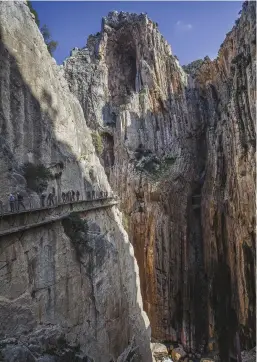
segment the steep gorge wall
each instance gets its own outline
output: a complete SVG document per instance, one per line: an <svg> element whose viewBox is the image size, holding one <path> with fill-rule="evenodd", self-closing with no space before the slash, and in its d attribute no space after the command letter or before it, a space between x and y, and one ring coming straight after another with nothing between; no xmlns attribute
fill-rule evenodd
<svg viewBox="0 0 257 362"><path fill-rule="evenodd" d="M215 326L218 331L220 346L224 354L228 345L233 345L235 333L239 333L241 342L244 348L252 348L255 342L255 280L254 276L255 264L255 211L256 207L254 198L256 173L255 157L256 147L256 132L255 128L256 110L255 105L256 93L256 9L255 2L244 3L241 19L227 36L220 50L217 60L212 62L206 61L202 66L196 78L208 102L209 115L206 137L208 156L206 163L206 177L202 192L202 227L205 244L204 251L205 271L211 284L208 294L209 304L209 318L211 329Z"/></svg>
<svg viewBox="0 0 257 362"><path fill-rule="evenodd" d="M59 222L35 229L1 238L0 243L0 357L7 361L51 361L90 360L106 362L117 358L135 338L136 361L151 361L150 344L150 326L142 307L138 270L133 249L121 224L121 216L116 206L109 209L80 216L89 222L89 234L85 248L78 259L75 239L67 235L63 224ZM24 163L42 164L52 172L60 174L58 180L52 179L48 182L47 193L55 186L58 192L79 189L83 198L87 189L94 185L103 190L111 190L108 180L96 154L79 101L70 92L61 71L49 54L47 48L27 6L23 1L0 2L0 69L1 183L0 198L5 201L9 192L21 191L26 199L32 195L39 201L39 195L28 187L23 171Z"/></svg>
<svg viewBox="0 0 257 362"><path fill-rule="evenodd" d="M135 253L139 264L144 306L151 320L155 338L172 337L177 338L175 330L170 324L173 312L175 321L177 313L174 298L178 295L183 272L180 268L182 244L186 235L186 225L185 221L187 197L182 190L189 192L191 179L197 178L198 169L194 155L198 142L189 135L193 128L196 134L202 127L201 119L195 121L195 108L187 106L186 76L171 53L170 49L153 23L144 15L137 15L112 13L103 22L102 33L94 38L90 36L86 49L76 50L63 66L72 91L76 94L82 105L89 125L103 134L113 138L115 156L112 164L104 164L110 175L110 183L118 192L122 199L122 207L129 222L129 232L135 248ZM135 86L128 81L132 76L116 70L125 68L127 72L135 72ZM172 203L180 205L179 215L172 207ZM124 55L120 44L122 40L125 45ZM149 47L142 46L147 40ZM172 275L173 280L166 284Z"/></svg>
<svg viewBox="0 0 257 362"><path fill-rule="evenodd" d="M222 360L227 361L227 353L235 353L234 340L238 331L243 348L251 347L255 339L254 311L255 289L254 285L255 245L254 191L255 183L255 131L253 122L255 115L255 2L244 3L242 14L238 23L227 36L217 59L213 63L206 58L198 73L193 76L185 74L158 30L157 25L144 14L139 15L113 12L103 19L101 33L89 37L86 48L75 49L64 63L63 68L71 90L79 99L89 126L102 136L104 149L102 161L111 184L122 199L121 204L125 223L134 246L139 268L144 307L150 319L153 338L181 341L185 347L198 350L207 349L220 352Z"/></svg>

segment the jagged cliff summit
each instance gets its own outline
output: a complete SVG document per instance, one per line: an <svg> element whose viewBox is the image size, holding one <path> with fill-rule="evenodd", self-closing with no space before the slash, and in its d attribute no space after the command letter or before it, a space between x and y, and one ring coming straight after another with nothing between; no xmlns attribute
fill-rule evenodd
<svg viewBox="0 0 257 362"><path fill-rule="evenodd" d="M43 39L25 2L0 2L0 56L1 186L0 195L3 199L7 193L19 191L39 203L39 185L49 192L54 186L59 197L62 191L78 188L85 199L87 190L96 187L100 190L113 191L119 196L120 204L89 211L81 210L74 215L21 232L0 236L0 358L4 361L38 361L42 362L89 361L102 362L151 361L150 338L181 347L172 355L175 361L182 356L208 356L213 359L226 362L255 345L255 206L254 194L256 172L255 165L256 131L254 122L256 115L256 2L244 2L240 18L226 37L215 60L209 58L182 68L155 23L144 14L110 12L102 21L101 32L89 37L85 48L73 50L62 66L58 67L49 54ZM19 215L5 216L0 228L34 221L32 213L26 219ZM38 221L46 217L39 210Z"/></svg>
<svg viewBox="0 0 257 362"><path fill-rule="evenodd" d="M102 20L101 32L89 37L85 48L74 50L62 66L71 91L79 100L90 128L101 138L102 148L99 155L111 185L120 196L123 221L135 250L135 255L138 262L144 307L150 319L153 338L159 340L180 341L187 350L208 351L226 361L237 353L236 340L240 339L240 348L251 348L255 343L255 203L254 198L256 133L255 128L256 68L256 3L244 2L240 17L221 45L217 59L212 61L207 57L203 60L182 68L155 24L146 14L135 14L112 12Z"/></svg>

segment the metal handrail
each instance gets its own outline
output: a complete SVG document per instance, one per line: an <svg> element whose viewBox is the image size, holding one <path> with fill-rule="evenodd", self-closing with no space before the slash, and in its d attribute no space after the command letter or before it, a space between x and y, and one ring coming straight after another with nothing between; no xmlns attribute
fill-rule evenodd
<svg viewBox="0 0 257 362"><path fill-rule="evenodd" d="M27 212L31 210L50 210L58 206L71 204L85 201L89 201L104 200L112 198L116 198L118 197L112 193L114 192L100 191L86 191L86 198L82 199L76 197L70 198L66 201L59 201L56 195L54 196L53 203L45 198L43 203L40 196L32 196L30 195L27 199L23 199L21 203L16 200L14 202L14 212L11 211L11 207L10 202L4 203L0 200L0 216L6 215L10 215L19 214ZM23 208L22 204L24 205L25 209Z"/></svg>

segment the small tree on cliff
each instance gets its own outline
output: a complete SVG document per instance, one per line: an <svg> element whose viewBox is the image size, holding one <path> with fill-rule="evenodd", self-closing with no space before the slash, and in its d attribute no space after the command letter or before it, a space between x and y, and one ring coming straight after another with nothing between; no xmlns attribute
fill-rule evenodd
<svg viewBox="0 0 257 362"><path fill-rule="evenodd" d="M38 12L37 14L36 10L34 10L32 5L31 2L32 1L27 1L27 4L29 8L31 13L34 15L35 19L35 21L38 27L39 27L40 21L39 22Z"/></svg>
<svg viewBox="0 0 257 362"><path fill-rule="evenodd" d="M43 25L40 29L40 22L39 17L37 12L33 7L31 1L27 1L27 4L31 12L34 16L35 17L35 21L40 31L43 36L45 42L47 46L48 50L51 55L53 55L53 53L56 49L58 45L58 42L51 39L51 34L47 26L48 25Z"/></svg>
<svg viewBox="0 0 257 362"><path fill-rule="evenodd" d="M43 36L45 42L47 46L49 52L52 56L53 53L56 49L58 45L58 42L51 39L51 34L47 26L48 25L43 25L43 26L40 30Z"/></svg>

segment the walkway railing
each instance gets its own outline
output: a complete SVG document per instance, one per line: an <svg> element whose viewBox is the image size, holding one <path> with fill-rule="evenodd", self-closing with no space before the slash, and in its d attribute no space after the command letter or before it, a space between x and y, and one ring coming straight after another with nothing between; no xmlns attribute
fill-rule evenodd
<svg viewBox="0 0 257 362"><path fill-rule="evenodd" d="M107 197L104 198L100 193L89 198L78 200L74 200L63 203L58 203L54 205L38 208L33 208L11 213L10 212L0 215L0 237L1 237L16 233L23 232L32 228L36 228L51 223L57 222L74 212L77 213L82 213L85 217L90 212L118 205L119 201L116 197L112 197L112 194L102 195Z"/></svg>
<svg viewBox="0 0 257 362"><path fill-rule="evenodd" d="M82 199L82 198L74 196L70 196L67 201L67 198L59 200L56 195L51 199L48 200L45 196L44 200L39 196L30 196L22 200L22 202L15 201L13 206L15 211L11 211L11 206L8 200L5 204L0 200L0 216L11 214L16 214L26 212L30 210L36 210L53 208L61 205L70 204L76 202L80 202L96 200L101 200L117 198L112 192L100 191L86 191L86 197Z"/></svg>

